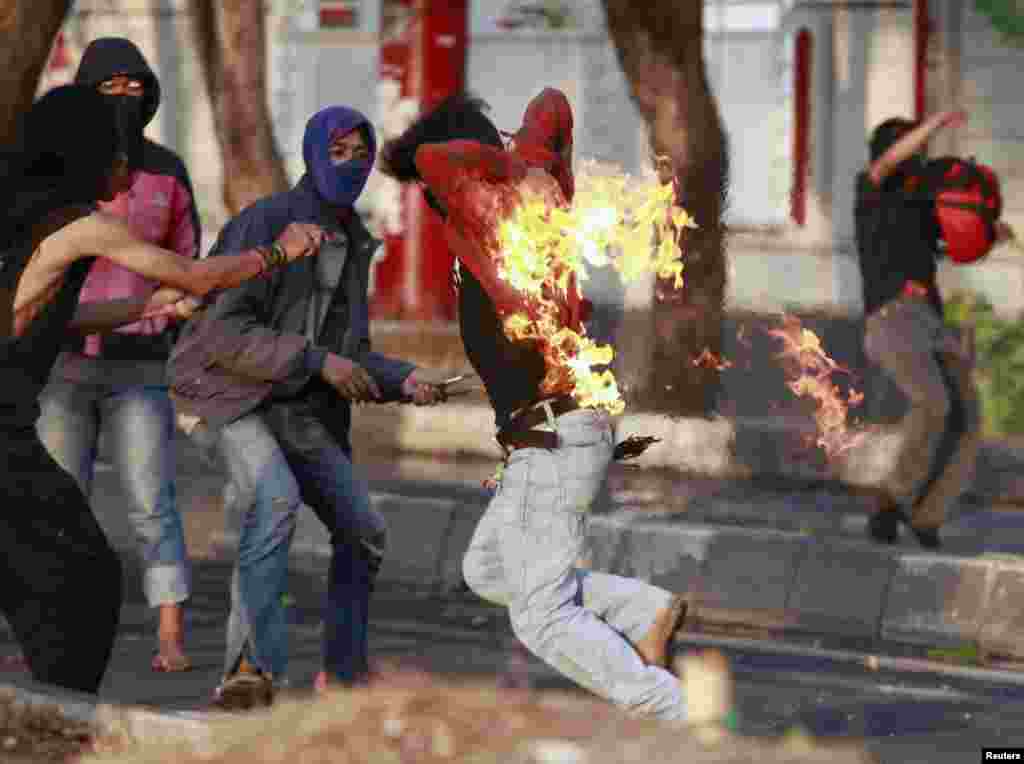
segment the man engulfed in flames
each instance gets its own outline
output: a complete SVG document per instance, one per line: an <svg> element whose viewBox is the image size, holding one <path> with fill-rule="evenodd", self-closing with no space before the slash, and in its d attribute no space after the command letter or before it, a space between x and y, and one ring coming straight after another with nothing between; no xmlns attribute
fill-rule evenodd
<svg viewBox="0 0 1024 764"><path fill-rule="evenodd" d="M676 289L683 285L679 240L682 229L696 226L682 208L673 206L673 185L634 181L622 174L608 174L594 164L582 177L570 204L555 205L540 189L526 188L521 204L498 226L498 275L524 296L523 305L504 319L505 332L513 339L538 341L548 365L543 385L545 392L569 386L581 405L602 407L613 414L621 414L625 405L611 370L595 371L594 366L608 366L614 356L611 345L597 346L581 326L562 322L564 297L587 277L587 266L600 267L612 264L626 283L653 269L662 279L673 279ZM661 242L652 250L652 239Z"/></svg>
<svg viewBox="0 0 1024 764"><path fill-rule="evenodd" d="M638 580L581 571L575 566L584 553L585 519L615 452L611 415L625 408L611 372L594 370L612 360L612 348L596 346L583 329L589 307L579 291L588 264L600 265L615 252L613 262L627 281L652 266L682 282L676 231L693 224L683 211L672 208L672 188L652 185L638 192L622 177L596 177L577 188L572 169L572 111L564 93L548 88L531 101L508 150L478 104L462 98L443 103L383 148L384 170L400 180L422 182L432 207L444 216L446 239L459 265L459 323L467 356L478 373L495 410L499 441L507 456L500 486L477 527L462 565L466 583L483 598L508 607L515 635L532 652L588 689L636 713L672 720L711 721L729 711L718 707L701 715L687 700L681 681L670 672L670 639L689 611L685 600ZM660 229L662 245L651 255L654 229Z"/></svg>

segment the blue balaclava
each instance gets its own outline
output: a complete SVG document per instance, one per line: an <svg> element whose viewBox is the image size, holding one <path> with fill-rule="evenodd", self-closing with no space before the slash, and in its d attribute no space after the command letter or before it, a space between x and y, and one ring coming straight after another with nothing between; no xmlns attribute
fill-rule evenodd
<svg viewBox="0 0 1024 764"><path fill-rule="evenodd" d="M341 106L332 106L317 112L307 123L303 144L303 155L307 172L311 177L321 198L336 206L352 206L364 187L370 174L376 154L376 141L373 127L367 118L356 110ZM361 129L367 142L370 156L370 160L354 160L338 165L332 164L329 154L329 145L334 136L347 134L356 129Z"/></svg>

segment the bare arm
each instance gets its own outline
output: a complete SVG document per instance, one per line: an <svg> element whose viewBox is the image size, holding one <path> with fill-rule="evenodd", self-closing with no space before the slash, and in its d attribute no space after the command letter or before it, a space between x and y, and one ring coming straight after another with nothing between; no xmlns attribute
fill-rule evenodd
<svg viewBox="0 0 1024 764"><path fill-rule="evenodd" d="M265 272L264 257L255 248L230 257L211 258L199 261L189 259L136 238L126 224L111 215L95 213L74 222L47 238L22 275L15 302L16 311L47 296L73 262L88 256L104 256L134 272L161 283L200 296L217 290L230 289ZM278 239L289 261L313 254L318 248L323 236L322 228L308 224L291 224Z"/></svg>
<svg viewBox="0 0 1024 764"><path fill-rule="evenodd" d="M944 127L964 124L966 120L966 113L962 111L945 111L932 116L907 133L895 143L880 157L872 162L869 168L869 175L872 182L877 186L902 163L919 152L935 132Z"/></svg>

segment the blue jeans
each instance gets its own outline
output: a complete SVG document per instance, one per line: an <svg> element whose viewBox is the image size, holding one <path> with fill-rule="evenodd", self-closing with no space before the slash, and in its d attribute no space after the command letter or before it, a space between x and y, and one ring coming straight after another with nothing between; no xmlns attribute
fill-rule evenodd
<svg viewBox="0 0 1024 764"><path fill-rule="evenodd" d="M381 515L372 508L366 484L357 477L350 458L311 410L281 404L244 417L220 429L214 439L231 481L234 502L242 508L238 560L232 583L232 611L229 617L225 671L230 674L246 649L251 662L276 677L284 674L287 664L287 611L282 599L285 594L289 552L300 504L308 505L329 530L332 548L324 622L324 668L342 683L362 680L367 671L368 611L371 588L386 544L386 527Z"/></svg>
<svg viewBox="0 0 1024 764"><path fill-rule="evenodd" d="M74 478L85 495L90 496L101 428L106 426L111 448L111 456L129 503L128 514L138 541L145 571L143 586L149 606L180 603L188 598L190 590L190 573L182 521L177 507L174 482L176 464L174 445L175 422L173 406L165 387L153 386L126 387L51 380L40 396L41 415L37 423L39 437L55 461Z"/></svg>
<svg viewBox="0 0 1024 764"><path fill-rule="evenodd" d="M577 566L584 553L588 513L613 456L613 434L607 415L587 409L570 412L554 420L553 427L559 437L558 449L524 448L511 452L498 490L481 519L463 560L465 582L481 597L508 608L514 633L528 649L571 680L633 713L668 720L685 718L685 699L680 681L663 668L646 665L632 646L651 630L657 611L670 605L671 593L639 580L587 571Z"/></svg>

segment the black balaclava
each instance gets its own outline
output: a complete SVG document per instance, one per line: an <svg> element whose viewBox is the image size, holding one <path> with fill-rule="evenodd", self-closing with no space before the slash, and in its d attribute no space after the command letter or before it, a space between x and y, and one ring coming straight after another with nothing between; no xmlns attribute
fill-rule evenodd
<svg viewBox="0 0 1024 764"><path fill-rule="evenodd" d="M20 239L26 230L52 212L68 206L94 203L106 191L118 148L117 131L114 114L101 95L90 87L67 85L52 89L33 104L21 123L19 140L14 151L4 157L4 176L0 182L0 238L6 243Z"/></svg>
<svg viewBox="0 0 1024 764"><path fill-rule="evenodd" d="M139 78L143 82L145 91L141 97L125 95L104 95L103 97L112 107L116 116L121 149L128 159L130 166L136 169L141 166L144 128L151 121L160 104L160 87L156 76L137 47L130 41L123 38L112 37L95 39L84 51L74 83L98 88L101 83L117 75L122 75Z"/></svg>

